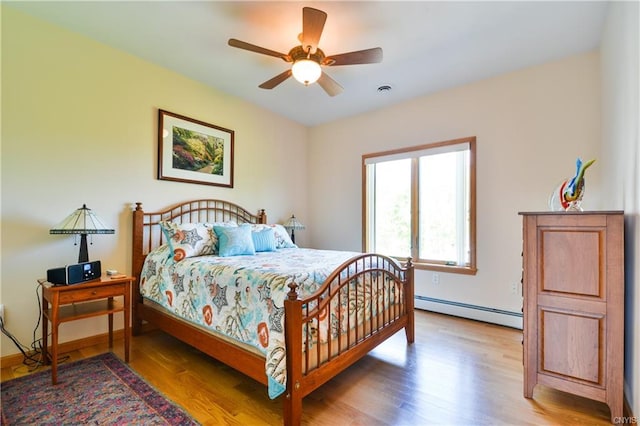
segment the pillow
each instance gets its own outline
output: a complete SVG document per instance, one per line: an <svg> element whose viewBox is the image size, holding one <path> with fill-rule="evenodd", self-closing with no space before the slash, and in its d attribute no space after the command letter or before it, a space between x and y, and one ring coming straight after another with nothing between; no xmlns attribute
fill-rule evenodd
<svg viewBox="0 0 640 426"><path fill-rule="evenodd" d="M211 227L206 224L200 223L182 223L182 224L164 221L160 221L160 225L170 248L170 255L175 261L179 261L185 258L210 254L214 253L215 240L215 235Z"/></svg>
<svg viewBox="0 0 640 426"><path fill-rule="evenodd" d="M218 238L215 232L213 229L214 226L225 227L236 227L239 225L234 221L226 221L224 222L219 222L207 223L206 225L210 227L211 226L214 245L213 250L213 254L218 254L219 248L218 250L219 243Z"/></svg>
<svg viewBox="0 0 640 426"><path fill-rule="evenodd" d="M220 257L225 257L241 255L255 255L255 248L251 233L251 225L245 224L237 227L231 227L213 226L213 229L219 240L219 247L218 252Z"/></svg>
<svg viewBox="0 0 640 426"><path fill-rule="evenodd" d="M265 229L273 229L276 242L276 249L287 248L299 248L291 240L290 236L286 230L283 225L277 224L253 224L252 227L253 231L259 231Z"/></svg>
<svg viewBox="0 0 640 426"><path fill-rule="evenodd" d="M228 227L236 227L239 225L234 221L226 221L222 222L218 222L206 223L206 225L211 227L215 226Z"/></svg>
<svg viewBox="0 0 640 426"><path fill-rule="evenodd" d="M275 233L273 228L265 228L265 229L254 231L251 233L256 252L276 251L276 244Z"/></svg>
<svg viewBox="0 0 640 426"><path fill-rule="evenodd" d="M211 223L177 223L166 221L161 221L160 224L162 230L168 243L170 251L170 255L175 261L179 261L185 258L206 255L217 254L218 239L212 228L214 226L237 227L237 223L232 221Z"/></svg>

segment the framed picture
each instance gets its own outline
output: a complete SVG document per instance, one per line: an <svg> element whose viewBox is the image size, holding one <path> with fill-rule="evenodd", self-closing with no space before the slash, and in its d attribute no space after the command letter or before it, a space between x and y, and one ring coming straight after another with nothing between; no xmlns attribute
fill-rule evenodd
<svg viewBox="0 0 640 426"><path fill-rule="evenodd" d="M234 131L159 109L158 150L158 179L228 187L233 188L233 171Z"/></svg>

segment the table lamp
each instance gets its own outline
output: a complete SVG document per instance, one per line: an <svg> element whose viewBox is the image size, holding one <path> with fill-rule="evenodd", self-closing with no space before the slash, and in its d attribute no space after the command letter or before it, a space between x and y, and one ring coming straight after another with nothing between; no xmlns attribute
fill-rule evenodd
<svg viewBox="0 0 640 426"><path fill-rule="evenodd" d="M305 225L304 225L296 219L294 215L292 215L284 224L283 226L287 229L291 231L291 239L294 244L295 244L295 230L300 230L305 229Z"/></svg>
<svg viewBox="0 0 640 426"><path fill-rule="evenodd" d="M98 218L94 212L83 204L83 206L75 211L67 217L59 224L50 230L50 234L69 234L80 235L81 239L78 263L88 262L87 238L87 234L114 234L114 229L109 229L100 218Z"/></svg>

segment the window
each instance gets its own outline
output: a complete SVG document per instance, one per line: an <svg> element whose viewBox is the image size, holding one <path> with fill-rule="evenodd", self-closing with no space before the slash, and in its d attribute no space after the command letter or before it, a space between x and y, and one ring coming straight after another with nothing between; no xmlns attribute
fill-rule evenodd
<svg viewBox="0 0 640 426"><path fill-rule="evenodd" d="M469 274L476 273L475 225L475 137L465 138L384 152L363 155L364 213L363 224L364 250L401 258L412 258L417 267L422 268Z"/></svg>

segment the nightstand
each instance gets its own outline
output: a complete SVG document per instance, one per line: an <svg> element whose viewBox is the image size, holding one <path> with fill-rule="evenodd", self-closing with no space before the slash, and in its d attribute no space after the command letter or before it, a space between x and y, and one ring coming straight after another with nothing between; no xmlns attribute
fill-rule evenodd
<svg viewBox="0 0 640 426"><path fill-rule="evenodd" d="M124 311L124 345L125 361L129 362L130 326L130 303L131 285L135 278L129 276L116 278L107 277L75 285L54 285L43 280L39 280L43 287L42 292L42 324L43 358L45 364L51 363L52 381L53 385L57 384L58 334L58 330L60 323L108 314L109 348L113 348L113 313ZM51 352L48 351L48 321L51 321ZM114 297L123 296L123 302L114 300Z"/></svg>

